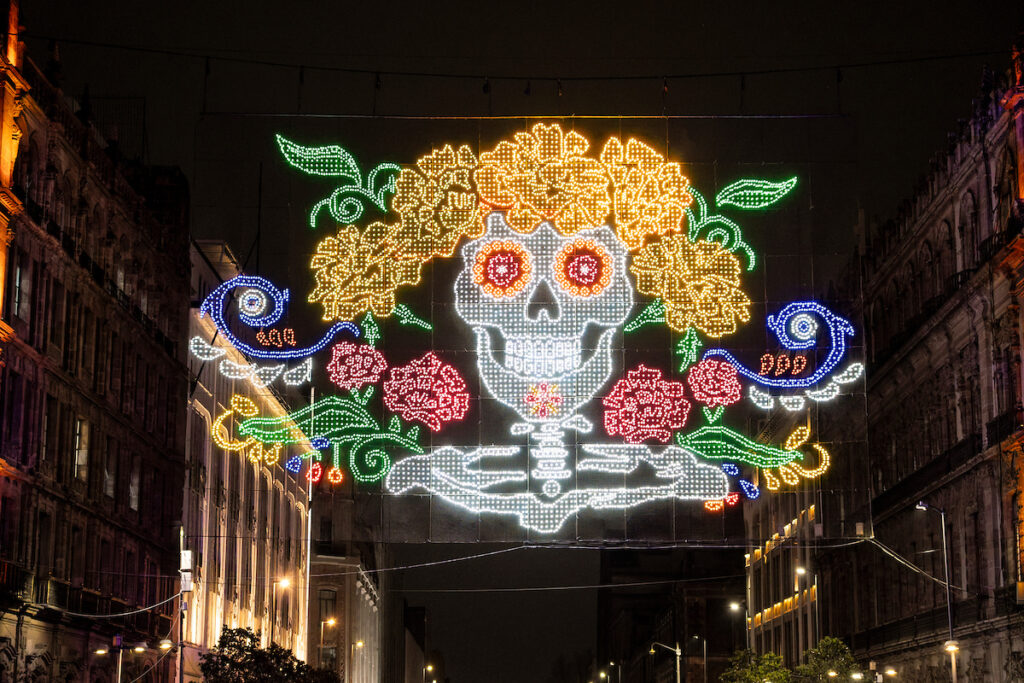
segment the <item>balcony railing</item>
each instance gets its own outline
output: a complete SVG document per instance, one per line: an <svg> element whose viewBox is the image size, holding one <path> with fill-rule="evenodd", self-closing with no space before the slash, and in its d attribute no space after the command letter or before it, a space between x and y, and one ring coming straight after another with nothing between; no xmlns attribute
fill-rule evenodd
<svg viewBox="0 0 1024 683"><path fill-rule="evenodd" d="M986 441L987 445L991 446L1001 442L1022 427L1021 416L1014 410L1010 410L995 418L986 425Z"/></svg>

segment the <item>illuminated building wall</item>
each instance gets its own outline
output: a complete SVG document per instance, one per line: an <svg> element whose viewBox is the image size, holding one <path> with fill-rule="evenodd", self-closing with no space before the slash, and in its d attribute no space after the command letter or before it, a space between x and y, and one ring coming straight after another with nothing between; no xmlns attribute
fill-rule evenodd
<svg viewBox="0 0 1024 683"><path fill-rule="evenodd" d="M233 378L220 373L215 361L206 361L191 354L188 373L193 379L188 401L187 474L184 489L185 546L194 552L195 582L185 631L187 680L200 680L199 653L215 645L222 627L247 627L262 632L262 644L268 645L273 627L275 641L302 659L311 660L307 648L307 482L283 467L289 458L300 451L295 447L284 447L270 456L268 448L258 460L250 449L239 447L237 410L252 408L264 416L286 416L290 408L281 392L255 385L247 377ZM200 242L192 247L192 300L200 300L211 290L238 273L239 265L224 242ZM216 337L214 322L193 309L190 319L189 339L202 338L214 348L223 350L222 358L243 366L249 359ZM286 577L291 585L283 589L278 581Z"/></svg>
<svg viewBox="0 0 1024 683"><path fill-rule="evenodd" d="M120 633L129 644L145 643L146 651L124 656L124 680L138 677L159 658L158 641L175 635L177 605L174 601L125 617L101 620L90 615L120 614L155 605L177 593L178 536L184 463L184 359L187 306L181 300L187 265L187 189L182 176L173 169L126 169L113 162L95 128L72 113L65 94L27 59L15 69L7 64L18 52L16 36L7 39L0 148L0 238L0 270L5 269L0 336L8 335L0 385L0 591L6 596L0 616L0 680L113 680L115 657L93 654ZM10 100L22 78L32 86L12 127ZM171 658L158 664L154 677L169 677Z"/></svg>
<svg viewBox="0 0 1024 683"><path fill-rule="evenodd" d="M869 499L837 507L835 491L817 511L827 530L844 526L847 538L858 538L857 520L868 524L860 530L933 577L944 577L940 514L914 509L918 500L945 511L950 556L954 631L960 680L1004 681L1024 654L1024 612L1016 595L1022 578L1022 472L1021 299L1024 294L1024 242L1019 168L1024 157L1024 126L1019 54L1015 69L1006 74L985 74L972 114L949 138L948 150L932 159L931 170L891 221L861 227L862 241L852 270L855 287L861 273L866 327L868 460L860 475L869 480ZM841 550L820 543L809 560L818 580L822 633L844 637L860 660L894 667L904 680L949 680L950 660L942 645L949 637L945 588L868 543ZM781 550L762 550L762 559L750 558L753 569ZM790 648L784 633L764 648ZM870 518L856 515L870 504ZM842 488L842 477L834 474L833 485Z"/></svg>

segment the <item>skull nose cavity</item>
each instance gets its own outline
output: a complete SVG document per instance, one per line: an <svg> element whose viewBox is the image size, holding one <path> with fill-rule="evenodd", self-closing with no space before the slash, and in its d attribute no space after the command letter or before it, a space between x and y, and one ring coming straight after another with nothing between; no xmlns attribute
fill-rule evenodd
<svg viewBox="0 0 1024 683"><path fill-rule="evenodd" d="M551 286L546 279L541 279L539 283L535 286L527 301L526 314L527 319L534 322L538 322L546 320L557 320L560 315L560 307L556 296Z"/></svg>

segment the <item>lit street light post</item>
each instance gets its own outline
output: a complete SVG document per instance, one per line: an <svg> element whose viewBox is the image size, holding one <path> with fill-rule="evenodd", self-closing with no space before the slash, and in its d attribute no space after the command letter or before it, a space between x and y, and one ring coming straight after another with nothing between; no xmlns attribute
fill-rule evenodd
<svg viewBox="0 0 1024 683"><path fill-rule="evenodd" d="M706 638L698 635L694 635L693 639L697 640L701 640L703 645L703 683L708 683L708 671L707 648L707 642Z"/></svg>
<svg viewBox="0 0 1024 683"><path fill-rule="evenodd" d="M318 664L319 668L323 668L322 656L322 652L324 645L324 629L325 625L333 628L337 623L335 618L333 617L326 620L321 620L320 627L320 639L318 653Z"/></svg>
<svg viewBox="0 0 1024 683"><path fill-rule="evenodd" d="M930 505L923 501L919 501L915 507L918 511L926 511L931 510L939 513L941 524L941 536L943 548L944 579L946 590L947 613L949 638L944 645L944 649L949 653L951 662L952 683L958 683L956 656L958 649L958 642L954 639L953 626L953 619L948 551L948 542L946 532L946 518L944 510Z"/></svg>
<svg viewBox="0 0 1024 683"><path fill-rule="evenodd" d="M649 654L653 656L655 653L655 646L661 647L674 653L675 655L675 677L676 683L681 683L681 671L680 667L681 655L681 650L677 642L674 648L659 642L653 642Z"/></svg>
<svg viewBox="0 0 1024 683"><path fill-rule="evenodd" d="M115 636L112 648L117 650L117 664L116 683L121 683L122 679L123 655L125 647L123 643L121 635ZM136 653L140 653L144 652L148 649L145 643L140 642L131 647L131 650ZM94 651L94 654L101 656L106 656L109 652L109 648L100 648ZM170 645L165 648L165 643L171 643L166 639L159 644L161 649L169 649Z"/></svg>
<svg viewBox="0 0 1024 683"><path fill-rule="evenodd" d="M613 661L609 661L609 667L617 667L617 677L618 683L622 683L622 677L621 679L622 669L622 662L617 663Z"/></svg>

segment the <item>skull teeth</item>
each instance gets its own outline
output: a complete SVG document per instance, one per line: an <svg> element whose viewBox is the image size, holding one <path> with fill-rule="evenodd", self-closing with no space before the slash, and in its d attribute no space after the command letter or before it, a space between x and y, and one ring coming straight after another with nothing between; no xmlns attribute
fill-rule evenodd
<svg viewBox="0 0 1024 683"><path fill-rule="evenodd" d="M514 337L506 339L505 366L520 375L528 377L548 378L555 377L579 367L581 359L581 344L579 338L521 337Z"/></svg>

